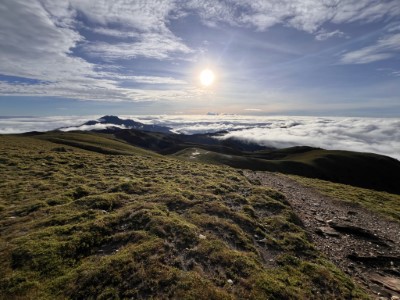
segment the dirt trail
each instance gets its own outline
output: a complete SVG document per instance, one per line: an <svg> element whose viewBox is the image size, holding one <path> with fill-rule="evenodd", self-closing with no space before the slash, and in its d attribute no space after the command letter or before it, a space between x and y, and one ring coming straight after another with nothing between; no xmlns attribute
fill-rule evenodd
<svg viewBox="0 0 400 300"><path fill-rule="evenodd" d="M283 175L267 172L258 172L246 171L245 175L252 181L259 180L262 185L275 189L284 194L296 213L301 219L305 228L309 233L316 247L341 269L350 275L375 297L379 299L395 299L400 296L400 224L387 219L358 205L344 202L322 194L312 188L307 187Z"/></svg>

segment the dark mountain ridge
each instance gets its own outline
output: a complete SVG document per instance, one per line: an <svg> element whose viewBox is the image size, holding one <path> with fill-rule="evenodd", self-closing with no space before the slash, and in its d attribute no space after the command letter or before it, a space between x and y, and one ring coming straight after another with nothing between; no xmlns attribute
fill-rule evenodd
<svg viewBox="0 0 400 300"><path fill-rule="evenodd" d="M93 126L99 124L103 124L108 125L106 131L116 131L122 129L118 126L122 126L128 129L133 129L145 131L150 132L154 132L171 133L171 128L163 126L156 125L150 124L146 124L129 119L122 119L117 116L110 115L106 115L96 120L91 120L77 126L78 128L82 126ZM93 130L95 131L99 130L94 128ZM59 129L67 129L67 127Z"/></svg>
<svg viewBox="0 0 400 300"><path fill-rule="evenodd" d="M92 134L101 134L119 141L164 155L172 155L181 159L206 163L227 165L235 168L277 172L315 178L367 188L400 194L400 161L386 156L370 153L364 153L348 151L327 150L305 146L300 146L283 149L275 149L235 139L224 139L218 138L225 132L210 133L189 135L172 133L170 128L156 125L147 125L131 120L123 120L114 116L104 116L98 120L86 122L82 125L111 124L107 129L92 130ZM52 141L76 145L76 141L70 141L65 132L62 139L52 137ZM122 125L131 129L122 129L116 126ZM200 149L205 150L198 153L193 149ZM92 150L93 145L89 145Z"/></svg>
<svg viewBox="0 0 400 300"><path fill-rule="evenodd" d="M105 124L110 125L105 129L93 129L89 131L106 134L112 134L117 138L130 144L154 151L161 154L172 154L183 149L190 147L199 147L207 150L238 155L242 155L242 152L265 150L273 150L274 148L262 146L255 143L250 143L235 139L217 139L227 131L222 131L213 133L197 134L190 135L173 133L170 127L155 125L151 125L145 124L128 119L121 119L116 116L107 115L95 120L88 121L76 127L91 126L99 124ZM123 125L125 128L118 127Z"/></svg>

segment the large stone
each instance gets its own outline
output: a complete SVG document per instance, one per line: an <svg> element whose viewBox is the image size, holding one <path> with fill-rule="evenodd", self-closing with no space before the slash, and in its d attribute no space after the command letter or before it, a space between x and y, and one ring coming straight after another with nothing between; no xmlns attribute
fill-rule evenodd
<svg viewBox="0 0 400 300"><path fill-rule="evenodd" d="M318 227L316 230L317 233L325 236L338 237L340 237L340 233L338 232L334 229L328 226L323 226L325 227Z"/></svg>
<svg viewBox="0 0 400 300"><path fill-rule="evenodd" d="M371 281L381 284L387 288L393 291L400 293L400 279L392 277L379 275L379 274L376 273L371 275L370 276Z"/></svg>
<svg viewBox="0 0 400 300"><path fill-rule="evenodd" d="M353 235L369 240L372 242L385 246L389 246L386 241L367 229L357 226L349 224L342 223L340 222L336 222L332 220L333 221L328 221L329 226L335 229L336 231Z"/></svg>

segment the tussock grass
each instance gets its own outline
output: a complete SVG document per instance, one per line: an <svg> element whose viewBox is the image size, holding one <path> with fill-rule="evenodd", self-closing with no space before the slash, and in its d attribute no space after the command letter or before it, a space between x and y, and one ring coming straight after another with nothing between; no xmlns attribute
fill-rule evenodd
<svg viewBox="0 0 400 300"><path fill-rule="evenodd" d="M193 299L302 299L321 298L332 299L367 298L351 280L329 263L322 259L311 243L282 195L277 192L250 183L239 171L228 167L186 162L157 155L132 147L123 154L105 154L97 148L115 149L116 144L102 135L98 140L71 132L72 137L79 145L58 146L48 140L19 136L0 136L0 171L2 175L0 183L0 299L137 299L160 298ZM82 147L87 143L95 147Z"/></svg>

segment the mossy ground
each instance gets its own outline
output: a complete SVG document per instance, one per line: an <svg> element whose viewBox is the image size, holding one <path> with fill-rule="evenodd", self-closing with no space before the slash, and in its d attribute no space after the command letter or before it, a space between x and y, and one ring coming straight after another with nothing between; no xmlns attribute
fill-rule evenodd
<svg viewBox="0 0 400 300"><path fill-rule="evenodd" d="M281 194L249 183L240 171L227 167L186 162L156 155L131 147L123 149L125 155L113 155L98 151L101 145L89 147L89 151L69 146L62 147L50 142L23 136L0 136L0 299L139 299L158 298L195 299L346 299L367 297L349 279L316 251L299 221ZM95 142L84 141L93 146Z"/></svg>

